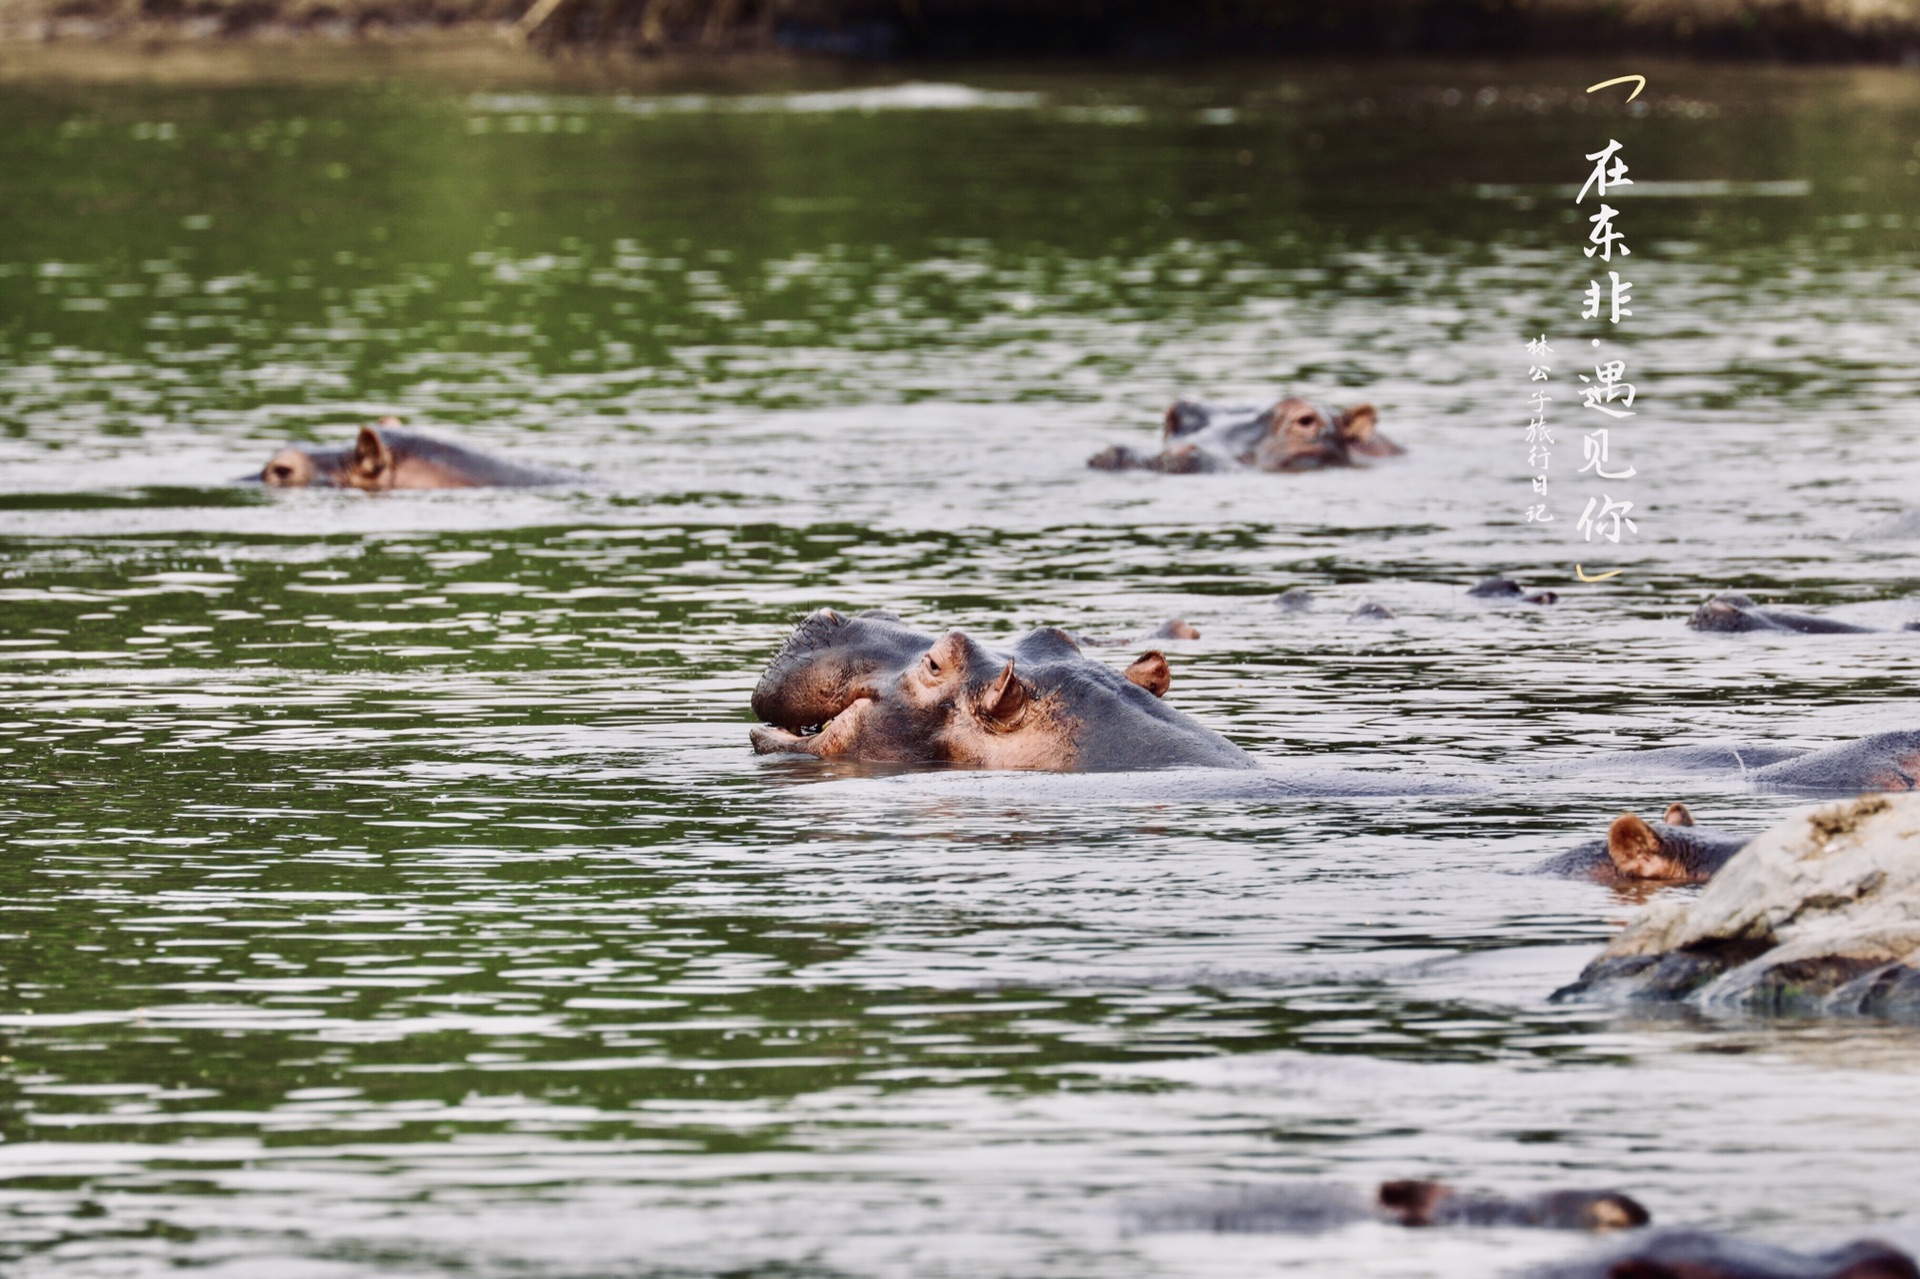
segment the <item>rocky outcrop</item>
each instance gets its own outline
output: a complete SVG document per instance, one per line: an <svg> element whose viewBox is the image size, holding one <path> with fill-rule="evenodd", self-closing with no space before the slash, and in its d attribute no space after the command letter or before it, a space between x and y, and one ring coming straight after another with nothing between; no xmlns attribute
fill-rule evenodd
<svg viewBox="0 0 1920 1279"><path fill-rule="evenodd" d="M1656 902L1623 931L1556 1000L1592 998L1687 1002L1697 1006L1764 1012L1845 1012L1920 1019L1920 794L1873 795L1808 810L1765 832L1728 862L1696 899Z"/></svg>

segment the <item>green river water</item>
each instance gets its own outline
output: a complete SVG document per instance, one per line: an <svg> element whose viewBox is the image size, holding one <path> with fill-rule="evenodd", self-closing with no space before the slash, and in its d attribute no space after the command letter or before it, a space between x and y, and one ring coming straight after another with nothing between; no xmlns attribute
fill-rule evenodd
<svg viewBox="0 0 1920 1279"><path fill-rule="evenodd" d="M1706 593L1727 588L1892 628L1920 614L1912 541L1855 539L1920 493L1920 81L1912 72L1656 67L1633 108L1580 91L1615 68L1564 64L777 70L754 84L479 83L407 74L404 60L369 78L209 87L14 80L0 94L0 1265L15 1276L680 1276L1483 1275L1589 1249L1589 1240L1513 1230L1225 1235L1144 1230L1139 1205L1250 1185L1434 1176L1483 1191L1614 1185L1672 1222L1797 1243L1872 1233L1920 1245L1914 1029L1866 1023L1732 1022L1547 1004L1639 900L1518 871L1636 811L1684 798L1705 821L1756 829L1804 801L1727 782L1546 778L1528 767L1645 746L1725 739L1815 745L1920 722L1920 649L1911 635L1701 636L1682 621ZM1486 780L1477 796L1240 802L1015 778L981 793L752 756L747 693L793 621L824 604L996 637L1044 623L1120 636L1181 615L1203 638L1168 644L1175 702L1275 766L1388 767ZM1111 442L1147 447L1176 395L1256 403L1290 387L1336 403L1371 400L1408 457L1347 473L1160 477L1084 469ZM1559 346L1563 395L1596 335L1630 365L1642 415L1618 433L1640 531L1616 548L1581 542L1572 462L1553 525L1527 525L1527 337ZM377 415L585 479L548 489L407 494L271 493L240 483L288 438L336 442ZM1585 223L1566 190L1614 137L1646 189L1621 200L1638 303L1617 334L1578 319ZM1488 607L1463 588L1498 571L1562 593L1552 609ZM1320 597L1299 617L1270 604L1289 585ZM1604 586L1573 583L1574 563L1627 570ZM1370 599L1397 620L1349 620Z"/></svg>

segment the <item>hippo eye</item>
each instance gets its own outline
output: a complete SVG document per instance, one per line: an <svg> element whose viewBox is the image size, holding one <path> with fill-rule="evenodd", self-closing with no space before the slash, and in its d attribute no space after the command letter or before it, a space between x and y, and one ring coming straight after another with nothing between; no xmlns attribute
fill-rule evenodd
<svg viewBox="0 0 1920 1279"><path fill-rule="evenodd" d="M269 473L273 478L280 479L286 479L290 477L292 473L292 468L284 463L270 467Z"/></svg>
<svg viewBox="0 0 1920 1279"><path fill-rule="evenodd" d="M929 674L937 676L941 673L941 668L938 662L930 655L926 659L926 664Z"/></svg>

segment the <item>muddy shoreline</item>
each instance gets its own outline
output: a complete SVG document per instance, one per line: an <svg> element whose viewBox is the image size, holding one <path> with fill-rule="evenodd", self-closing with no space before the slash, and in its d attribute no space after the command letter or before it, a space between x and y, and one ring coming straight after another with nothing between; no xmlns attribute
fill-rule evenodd
<svg viewBox="0 0 1920 1279"><path fill-rule="evenodd" d="M1626 4L1584 0L1481 4L1363 0L1334 9L1272 0L1203 7L1147 0L1086 5L1047 0L1018 4L981 0L524 0L0 0L0 47L71 45L154 51L240 44L365 50L393 45L530 48L545 53L713 63L748 58L837 62L1049 58L1166 62L1229 56L1450 57L1632 56L1742 62L1920 64L1920 3L1868 4L1860 0L1647 0Z"/></svg>

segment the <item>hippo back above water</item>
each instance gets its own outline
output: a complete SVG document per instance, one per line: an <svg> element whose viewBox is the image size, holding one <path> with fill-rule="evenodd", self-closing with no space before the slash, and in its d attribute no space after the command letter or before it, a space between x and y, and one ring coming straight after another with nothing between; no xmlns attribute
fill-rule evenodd
<svg viewBox="0 0 1920 1279"><path fill-rule="evenodd" d="M258 479L267 486L282 488L324 487L361 489L366 491L444 489L486 487L526 487L566 482L575 477L506 462L453 444L398 430L398 418L383 417L377 425L362 426L353 444L330 450L292 444L282 449L265 465Z"/></svg>
<svg viewBox="0 0 1920 1279"><path fill-rule="evenodd" d="M850 617L822 608L801 623L761 677L751 703L762 725L752 730L753 749L762 754L794 754L895 764L927 764L971 768L1093 772L1188 767L1254 769L1255 761L1230 741L1160 700L1171 681L1163 655L1149 651L1123 671L1086 657L1067 631L1036 629L1006 649L990 649L957 630L938 636L913 630L891 613L869 611Z"/></svg>
<svg viewBox="0 0 1920 1279"><path fill-rule="evenodd" d="M1399 455L1405 450L1377 432L1377 411L1369 403L1342 410L1329 409L1292 396L1266 408L1218 407L1182 400L1169 407L1164 418L1161 452L1149 455L1118 444L1089 458L1089 467L1106 470L1148 470L1169 473L1192 473L1250 468L1265 471L1296 471L1358 465L1365 459Z"/></svg>

